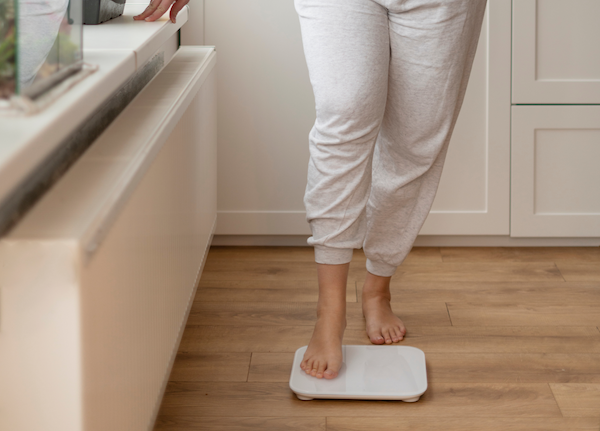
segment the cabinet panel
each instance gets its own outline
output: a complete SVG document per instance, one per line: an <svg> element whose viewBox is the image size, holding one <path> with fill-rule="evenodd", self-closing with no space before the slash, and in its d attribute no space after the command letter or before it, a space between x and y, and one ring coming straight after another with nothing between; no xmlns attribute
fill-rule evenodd
<svg viewBox="0 0 600 431"><path fill-rule="evenodd" d="M597 20L600 15L600 2L596 0L572 0L568 2L561 0L513 0L513 103L522 104L547 103L552 104L577 104L600 103L600 57L598 53L598 44L600 40L600 27Z"/></svg>
<svg viewBox="0 0 600 431"><path fill-rule="evenodd" d="M315 118L314 101L304 57L299 24L292 0L205 0L205 44L217 46L219 56L219 118L218 199L219 221L216 233L226 235L290 235L311 233L305 218L303 201L308 160L308 134ZM451 144L439 191L431 214L422 230L422 234L472 234L507 235L509 219L510 59L510 3L503 0L490 0L467 96Z"/></svg>
<svg viewBox="0 0 600 431"><path fill-rule="evenodd" d="M600 171L597 164L600 159L600 106L514 106L513 111L512 150L512 191L511 237L589 237L600 236Z"/></svg>
<svg viewBox="0 0 600 431"><path fill-rule="evenodd" d="M439 188L431 211L420 233L424 235L506 235L509 231L509 177L510 115L508 107L510 103L510 3L491 0L488 5L465 99L452 138Z"/></svg>

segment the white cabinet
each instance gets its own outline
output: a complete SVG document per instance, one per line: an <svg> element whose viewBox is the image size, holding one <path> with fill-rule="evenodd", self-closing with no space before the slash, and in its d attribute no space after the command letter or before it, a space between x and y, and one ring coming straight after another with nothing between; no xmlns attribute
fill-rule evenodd
<svg viewBox="0 0 600 431"><path fill-rule="evenodd" d="M420 235L509 235L510 112L508 108L510 104L510 2L491 0L485 15L476 56L474 62L466 95L452 138L440 184L432 209L421 231Z"/></svg>
<svg viewBox="0 0 600 431"><path fill-rule="evenodd" d="M145 431L152 428L185 325L216 220L216 55L213 49L202 47L182 47L170 62L126 108L58 182L0 242L1 329L0 334L0 430L13 431L59 430L64 431Z"/></svg>
<svg viewBox="0 0 600 431"><path fill-rule="evenodd" d="M511 235L517 237L587 237L600 236L600 170L598 166L600 159L600 106L514 106L513 110L512 133L512 210Z"/></svg>
<svg viewBox="0 0 600 431"><path fill-rule="evenodd" d="M308 133L315 119L314 100L303 53L299 23L293 0L205 0L205 44L216 45L219 57L218 94L218 234L309 234L303 202L308 160Z"/></svg>
<svg viewBox="0 0 600 431"><path fill-rule="evenodd" d="M421 235L462 236L478 236L484 239L478 244L499 244L495 240L501 237L509 241L500 244L525 244L523 237L551 237L599 237L595 213L599 202L596 194L597 174L589 167L590 160L597 160L595 131L600 125L600 117L594 107L580 110L576 107L513 106L523 104L600 104L600 57L598 53L600 0L582 0L488 0L488 7L466 97L450 146L439 189L430 214L421 231ZM308 156L307 136L315 118L314 101L303 54L299 24L292 0L203 0L204 43L217 46L219 54L219 178L217 235L309 235L303 202ZM559 160L563 166L554 174L553 168ZM511 115L515 126L511 138ZM557 239L553 245L567 244ZM549 197L557 193L555 202Z"/></svg>
<svg viewBox="0 0 600 431"><path fill-rule="evenodd" d="M575 0L568 2L557 0L513 0L513 65L511 163L511 237L600 237L600 170L597 165L600 158L600 106L589 106L600 103L600 55L598 55L600 2L596 0Z"/></svg>
<svg viewBox="0 0 600 431"><path fill-rule="evenodd" d="M600 0L513 0L513 104L587 104L600 103L600 27L599 23L600 11Z"/></svg>
<svg viewBox="0 0 600 431"><path fill-rule="evenodd" d="M315 119L314 101L304 58L298 19L292 0L204 0L205 44L216 46L219 53L219 110L218 221L217 234L237 235L310 234L303 203L308 159L308 133ZM451 144L440 187L431 214L422 230L422 234L467 235L509 235L510 57L510 3L505 0L490 0L471 79L464 104Z"/></svg>

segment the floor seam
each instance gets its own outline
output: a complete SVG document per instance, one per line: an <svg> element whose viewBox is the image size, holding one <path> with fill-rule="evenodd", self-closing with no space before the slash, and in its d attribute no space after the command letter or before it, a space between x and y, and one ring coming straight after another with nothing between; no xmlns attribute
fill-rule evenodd
<svg viewBox="0 0 600 431"><path fill-rule="evenodd" d="M562 272L559 267L556 263L557 262L553 262L553 263L555 267L558 271L560 275L564 282L568 282L567 281L562 273Z"/></svg>
<svg viewBox="0 0 600 431"><path fill-rule="evenodd" d="M253 354L253 352L250 352L250 358L248 368L246 380L246 382L249 382L249 376L251 365Z"/></svg>
<svg viewBox="0 0 600 431"><path fill-rule="evenodd" d="M446 301L445 303L446 307L448 316L451 324L452 327L453 325L453 324L449 309L448 303Z"/></svg>
<svg viewBox="0 0 600 431"><path fill-rule="evenodd" d="M555 394L552 388L551 383L548 382L547 384L550 391L557 407L560 414L562 418L566 418L565 417L559 404Z"/></svg>

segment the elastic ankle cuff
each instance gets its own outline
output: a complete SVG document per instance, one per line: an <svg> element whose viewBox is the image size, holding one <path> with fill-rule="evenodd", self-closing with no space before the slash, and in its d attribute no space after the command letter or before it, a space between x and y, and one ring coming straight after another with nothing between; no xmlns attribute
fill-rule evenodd
<svg viewBox="0 0 600 431"><path fill-rule="evenodd" d="M373 261L369 259L367 259L366 267L368 271L372 274L383 277L389 277L393 276L397 268L396 266L390 265L386 263L382 262Z"/></svg>
<svg viewBox="0 0 600 431"><path fill-rule="evenodd" d="M333 248L325 246L319 245L314 246L315 255L315 259L316 263L323 264L344 264L349 263L352 259L353 253L353 249L345 249Z"/></svg>

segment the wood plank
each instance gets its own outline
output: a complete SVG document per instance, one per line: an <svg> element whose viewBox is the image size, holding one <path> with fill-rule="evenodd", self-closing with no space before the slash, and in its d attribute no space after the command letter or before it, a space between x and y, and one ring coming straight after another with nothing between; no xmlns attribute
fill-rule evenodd
<svg viewBox="0 0 600 431"><path fill-rule="evenodd" d="M233 247L221 246L211 246L207 259L207 264L211 264L215 262L222 261L230 262L237 261L257 261L268 262L272 261L289 262L314 262L314 252L313 247L308 247L248 246ZM413 247L411 251L405 260L405 263L442 263L442 255L439 247ZM366 258L362 249L358 250L354 250L352 261L358 263L366 263Z"/></svg>
<svg viewBox="0 0 600 431"><path fill-rule="evenodd" d="M573 326L600 325L600 304L588 304L570 305L564 304L506 303L447 303L453 326L535 326L556 325Z"/></svg>
<svg viewBox="0 0 600 431"><path fill-rule="evenodd" d="M600 354L600 334L595 327L567 327L555 326L523 327L426 327L409 326L406 337L401 344L420 348L427 354L432 352L477 353L569 353ZM312 333L312 327L308 326L189 326L184 333L179 352L294 352L300 347L308 344ZM344 344L355 345L367 345L371 344L364 330L347 329L344 336Z"/></svg>
<svg viewBox="0 0 600 431"><path fill-rule="evenodd" d="M444 262L461 262L465 263L482 262L496 263L519 262L555 262L558 260L579 263L600 263L600 247L443 247L441 250L441 255Z"/></svg>
<svg viewBox="0 0 600 431"><path fill-rule="evenodd" d="M541 326L524 327L504 326L453 327L421 326L423 327L413 327L411 332L413 335L426 336L432 335L439 336L485 336L490 337L494 336L527 337L567 337L588 336L595 339L598 335L596 329L591 326L549 326L545 327Z"/></svg>
<svg viewBox="0 0 600 431"><path fill-rule="evenodd" d="M188 320L188 325L230 325L245 326L278 325L314 326L316 319L316 303L300 302L194 302ZM411 303L392 303L393 308L401 317L406 325L450 325L446 306L443 302ZM347 328L364 328L365 324L361 304L355 303L347 303Z"/></svg>
<svg viewBox="0 0 600 431"><path fill-rule="evenodd" d="M302 287L268 288L253 288L247 287L239 288L217 287L219 288L199 287L196 294L195 301L206 302L317 302L318 298L318 288L316 280L310 287L306 286ZM356 288L354 283L347 283L346 302L357 302Z"/></svg>
<svg viewBox="0 0 600 431"><path fill-rule="evenodd" d="M206 264L212 264L220 261L231 262L247 261L264 262L270 262L274 261L285 262L298 262L298 261L314 263L314 252L313 247L293 247L271 246L211 246L207 259Z"/></svg>
<svg viewBox="0 0 600 431"><path fill-rule="evenodd" d="M210 417L175 415L171 416L165 415L160 415L157 420L155 431L188 431L192 430L215 431L247 431L251 430L272 431L280 431L284 430L295 431L326 431L326 417L308 417L304 418L300 417Z"/></svg>
<svg viewBox="0 0 600 431"><path fill-rule="evenodd" d="M577 264L564 261L557 261L556 264L562 275L566 281L570 281L591 282L600 283L600 264L596 263L586 264Z"/></svg>
<svg viewBox="0 0 600 431"><path fill-rule="evenodd" d="M317 280L317 264L313 262L297 261L254 261L238 260L230 261L218 260L205 264L201 279L203 284L209 284L213 281L229 281L248 280L261 281L284 280ZM352 282L357 279L364 279L367 271L362 263L352 262L349 272L349 281ZM436 264L411 263L412 259L401 266L405 272L413 268L418 272L423 272L428 267L437 267L445 264L440 263ZM532 278L532 274L539 278L546 267L542 268L532 268L528 271L523 271L518 277L527 280ZM558 274L558 270L552 265L553 270ZM517 280L514 275L510 280ZM550 279L546 275L543 280ZM447 269L452 271L452 267ZM544 264L536 264L539 266Z"/></svg>
<svg viewBox="0 0 600 431"><path fill-rule="evenodd" d="M600 289L597 283L583 282L520 282L516 283L498 282L412 282L408 283L398 282L392 279L390 287L392 299L410 302L426 302L431 300L446 302L473 302L528 303L577 305L582 304L600 304ZM358 302L362 300L362 283L358 283Z"/></svg>
<svg viewBox="0 0 600 431"><path fill-rule="evenodd" d="M402 264L420 264L441 263L442 261L441 247L413 247L405 260Z"/></svg>
<svg viewBox="0 0 600 431"><path fill-rule="evenodd" d="M414 418L408 417L401 420L394 418L379 418L365 417L361 418L351 417L327 417L327 431L363 431L367 430L388 431L460 431L471 430L504 431L598 431L600 427L600 421L594 419L566 418L482 418L478 417L456 418L449 417L441 418L432 418L426 417Z"/></svg>
<svg viewBox="0 0 600 431"><path fill-rule="evenodd" d="M550 385L563 416L566 417L581 417L600 418L600 384L588 383L570 383L562 384L556 383Z"/></svg>
<svg viewBox="0 0 600 431"><path fill-rule="evenodd" d="M405 265L433 264L442 263L442 255L439 247L413 247L402 264ZM362 249L360 250L354 250L353 262L357 262L366 263L366 257Z"/></svg>
<svg viewBox="0 0 600 431"><path fill-rule="evenodd" d="M318 291L318 286L317 279L296 280L282 279L266 280L257 279L251 280L222 280L218 279L208 280L201 279L198 286L198 290L205 289L254 289L277 290L300 289L304 289ZM348 284L351 285L353 282L349 280Z"/></svg>
<svg viewBox="0 0 600 431"><path fill-rule="evenodd" d="M189 354L181 353L177 355L170 377L170 381L237 381L241 382L246 381L249 369L251 353L217 353L209 354L203 353Z"/></svg>
<svg viewBox="0 0 600 431"><path fill-rule="evenodd" d="M552 263L446 263L426 265L400 265L393 279L397 282L479 282L483 283L492 282L525 282L548 281L565 281L557 267ZM350 273L358 280L364 280L364 272Z"/></svg>
<svg viewBox="0 0 600 431"><path fill-rule="evenodd" d="M311 402L299 401L289 388L287 383L171 382L167 387L161 411L165 415L194 415L208 417L230 416L253 417L271 416L275 413L279 416L290 417L333 416L374 417L523 417L560 417L560 413L548 384L486 384L432 383L418 403L409 403L382 401L360 401L322 400Z"/></svg>
<svg viewBox="0 0 600 431"><path fill-rule="evenodd" d="M294 357L294 353L270 353L254 352L252 355L252 359L248 376L248 382L284 382L289 381Z"/></svg>
<svg viewBox="0 0 600 431"><path fill-rule="evenodd" d="M600 383L600 354L554 353L440 353L432 352L426 356L428 378L429 382L460 382L513 383Z"/></svg>
<svg viewBox="0 0 600 431"><path fill-rule="evenodd" d="M561 383L574 382L600 383L600 355L583 354L513 353L508 354L498 353L442 353L430 352L426 355L428 382L457 383ZM294 353L258 353L254 352L252 356L248 380L254 382L284 382L289 381Z"/></svg>
<svg viewBox="0 0 600 431"><path fill-rule="evenodd" d="M298 348L309 343L313 328L309 326L254 326L250 327L238 326L188 326L185 330L179 348L179 352L252 352L256 351L265 352L293 352Z"/></svg>
<svg viewBox="0 0 600 431"><path fill-rule="evenodd" d="M201 278L202 281L221 280L227 281L244 280L279 280L283 279L292 280L316 280L317 275L315 262L289 261L250 261L240 260L238 261L214 261L205 265Z"/></svg>

